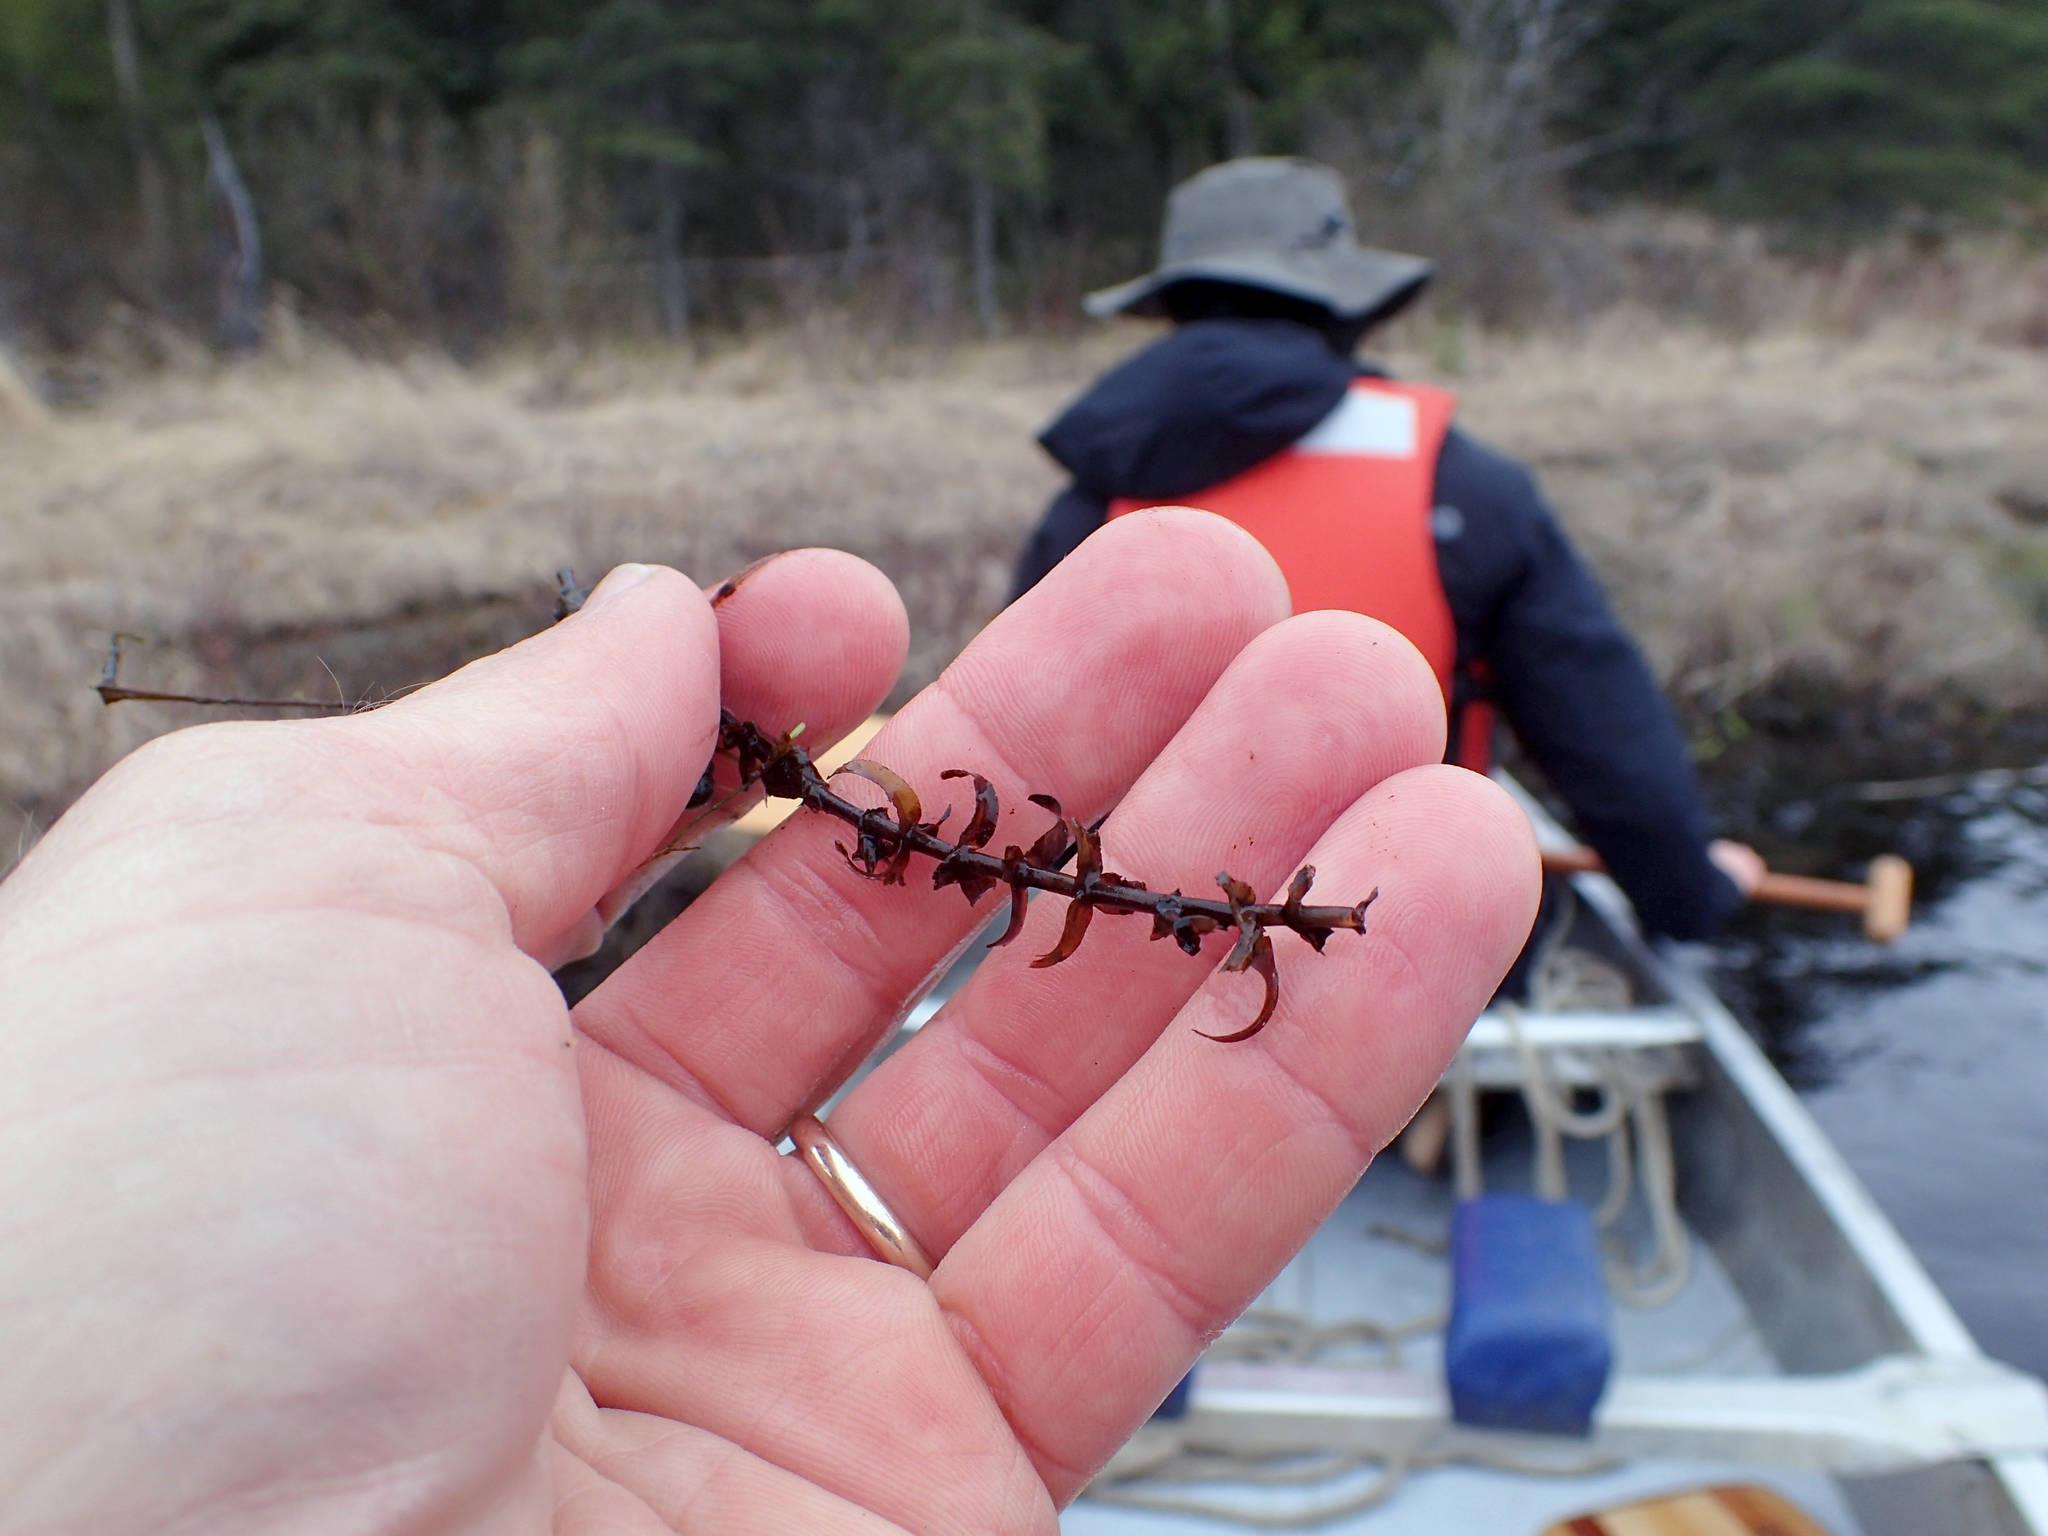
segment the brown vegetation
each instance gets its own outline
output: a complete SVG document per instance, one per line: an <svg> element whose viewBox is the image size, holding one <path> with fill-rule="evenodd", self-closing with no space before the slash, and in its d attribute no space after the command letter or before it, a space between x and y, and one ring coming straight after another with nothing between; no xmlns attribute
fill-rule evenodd
<svg viewBox="0 0 2048 1536"><path fill-rule="evenodd" d="M823 317L707 357L679 351L560 353L469 371L432 359L369 363L308 340L234 367L187 366L118 381L73 410L0 412L0 575L9 599L0 648L0 867L90 779L144 737L189 720L193 712L142 704L107 712L90 690L109 630L142 634L124 673L130 681L213 692L377 694L411 686L546 622L558 565L594 575L619 558L667 560L710 583L767 549L833 543L875 559L905 590L916 638L903 692L929 679L1002 602L1015 549L1059 479L1031 435L1085 379L1145 337L1137 328L947 351L894 349ZM1987 711L2039 709L2048 695L2048 266L2021 256L1869 258L1804 278L1773 271L1724 239L1686 241L1665 228L1637 259L1617 237L1623 291L1647 297L1645 272L1663 273L1663 312L1621 301L1581 326L1510 337L1428 313L1404 324L1385 353L1399 371L1453 384L1471 430L1530 461L1691 719L1708 723L1789 679L1886 701ZM1715 328L1685 320L1692 294L1723 317Z"/></svg>

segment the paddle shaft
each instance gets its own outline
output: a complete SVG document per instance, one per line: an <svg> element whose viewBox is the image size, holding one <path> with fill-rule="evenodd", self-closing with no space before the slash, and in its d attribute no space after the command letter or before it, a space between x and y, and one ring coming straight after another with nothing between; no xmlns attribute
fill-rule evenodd
<svg viewBox="0 0 2048 1536"><path fill-rule="evenodd" d="M1912 873L1909 865L1892 854L1872 860L1867 881L1859 883L1767 872L1751 895L1752 900L1810 909L1862 914L1867 936L1878 942L1889 942L1903 932L1909 917ZM1543 851L1544 870L1554 873L1602 872L1605 867L1597 853L1583 845Z"/></svg>

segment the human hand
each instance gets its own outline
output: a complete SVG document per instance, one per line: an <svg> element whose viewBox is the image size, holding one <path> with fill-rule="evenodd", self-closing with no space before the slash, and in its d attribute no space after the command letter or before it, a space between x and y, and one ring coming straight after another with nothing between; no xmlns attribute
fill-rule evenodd
<svg viewBox="0 0 2048 1536"><path fill-rule="evenodd" d="M1737 887L1745 898L1753 896L1768 872L1765 860L1754 848L1742 843L1726 839L1716 839L1709 845L1708 853L1711 860Z"/></svg>
<svg viewBox="0 0 2048 1536"><path fill-rule="evenodd" d="M716 610L671 571L628 567L564 624L380 711L333 721L206 726L159 740L109 773L0 889L0 1531L1054 1531L1055 1513L1321 1221L1427 1092L1529 929L1537 862L1522 814L1482 777L1442 766L1441 693L1415 651L1370 620L1328 612L1288 619L1282 578L1247 535L1209 516L1167 511L1117 520L986 631L869 749L942 806L951 765L987 773L1028 841L1040 828L1024 792L1048 790L1084 819L1117 804L1101 836L1112 864L1160 886L1206 889L1220 866L1271 892L1304 860L1331 901L1380 889L1366 937L1338 934L1321 957L1279 933L1280 1007L1257 1040L1224 1047L1193 1033L1238 1027L1258 1006L1258 978L1223 975L1106 918L1063 966L1029 970L1062 923L1054 902L833 1114L834 1133L939 1264L928 1285L872 1257L806 1166L774 1150L783 1128L851 1072L934 972L1004 900L864 882L831 849L840 825L795 816L570 1015L535 954L559 954L674 828L713 744L718 707L828 741L875 705L903 659L905 618L884 578L845 555L799 551L763 565Z"/></svg>

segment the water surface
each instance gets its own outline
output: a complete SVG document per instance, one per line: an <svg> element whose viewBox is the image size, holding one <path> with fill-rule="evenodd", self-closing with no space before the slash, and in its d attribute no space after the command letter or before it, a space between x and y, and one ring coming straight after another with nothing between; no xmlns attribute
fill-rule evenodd
<svg viewBox="0 0 2048 1536"><path fill-rule="evenodd" d="M2048 789L2019 775L1981 777L1950 792L1874 802L1849 793L1781 808L1779 832L1857 858L1893 846L1915 862L1923 890L1912 929L1889 949L1873 949L1835 919L1760 913L1743 921L1721 948L1720 991L1762 1036L1778 1063L1989 1353L2048 1376Z"/></svg>

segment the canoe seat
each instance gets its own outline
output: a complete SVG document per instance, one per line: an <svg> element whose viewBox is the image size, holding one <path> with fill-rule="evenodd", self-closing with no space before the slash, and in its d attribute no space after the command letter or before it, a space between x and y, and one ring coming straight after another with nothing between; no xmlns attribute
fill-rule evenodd
<svg viewBox="0 0 2048 1536"><path fill-rule="evenodd" d="M1608 1379L1613 1357L1608 1296L1591 1212L1576 1203L1512 1194L1485 1194L1459 1202L1451 1225L1452 1304L1444 1341L1444 1372L1454 1418L1473 1427L1585 1436Z"/></svg>

